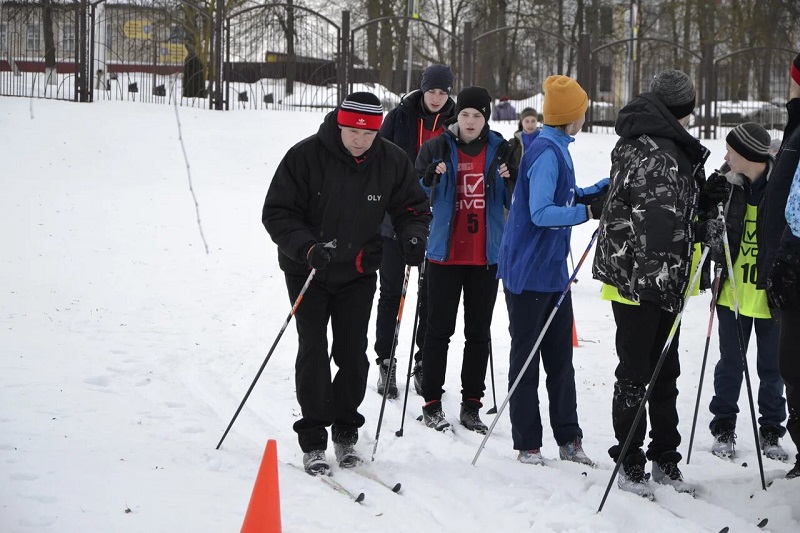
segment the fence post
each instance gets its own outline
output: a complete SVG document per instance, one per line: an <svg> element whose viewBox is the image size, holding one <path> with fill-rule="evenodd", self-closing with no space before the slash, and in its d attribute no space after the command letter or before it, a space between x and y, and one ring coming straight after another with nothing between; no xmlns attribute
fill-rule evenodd
<svg viewBox="0 0 800 533"><path fill-rule="evenodd" d="M88 0L81 0L79 30L79 36L78 40L81 44L78 61L76 76L76 85L77 93L75 97L75 101L85 102L89 102L89 96L87 92L87 73L90 67L87 63L87 51L94 43L88 42L87 21L89 10Z"/></svg>
<svg viewBox="0 0 800 533"><path fill-rule="evenodd" d="M714 41L703 44L702 53L703 58L702 65L704 83L703 108L703 114L704 118L703 122L702 135L703 139L712 139L715 135L715 117L712 116L712 104L716 99L716 76L714 60Z"/></svg>
<svg viewBox="0 0 800 533"><path fill-rule="evenodd" d="M582 33L579 38L579 42L577 62L577 80L579 84L584 89L592 87L590 93L589 118L582 127L582 131L588 131L593 117L593 112L595 92L591 83L591 35L588 33Z"/></svg>
<svg viewBox="0 0 800 533"><path fill-rule="evenodd" d="M472 25L470 21L466 21L464 27L463 41L464 45L463 60L463 84L462 88L473 85L473 41L472 37L473 31Z"/></svg>
<svg viewBox="0 0 800 533"><path fill-rule="evenodd" d="M215 65L214 76L214 110L223 110L222 86L222 33L224 14L224 1L217 0L215 7L215 11L214 48L214 61Z"/></svg>
<svg viewBox="0 0 800 533"><path fill-rule="evenodd" d="M349 91L349 86L351 75L349 70L352 64L350 50L350 11L346 10L342 10L342 17L340 42L339 67L337 70L337 82L338 84L337 105L344 100Z"/></svg>

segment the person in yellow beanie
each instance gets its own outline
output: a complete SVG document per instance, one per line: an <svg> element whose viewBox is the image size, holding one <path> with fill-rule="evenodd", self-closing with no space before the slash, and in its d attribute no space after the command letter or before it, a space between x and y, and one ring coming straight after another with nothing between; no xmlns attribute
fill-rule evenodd
<svg viewBox="0 0 800 533"><path fill-rule="evenodd" d="M576 81L566 76L550 76L544 81L543 130L523 154L506 227L501 241L498 274L503 283L510 324L511 343L509 385L513 384L531 353L548 320L552 318L543 336L538 350L510 398L510 413L514 449L519 451L518 461L528 464L545 464L541 451L543 430L539 408L538 389L540 356L547 373L547 386L551 424L561 459L592 465L582 447L583 432L578 422L572 338L573 312L569 291L556 307L570 280L567 265L571 227L599 217L608 183L607 177L587 188L577 187L569 146L583 126L589 97Z"/></svg>

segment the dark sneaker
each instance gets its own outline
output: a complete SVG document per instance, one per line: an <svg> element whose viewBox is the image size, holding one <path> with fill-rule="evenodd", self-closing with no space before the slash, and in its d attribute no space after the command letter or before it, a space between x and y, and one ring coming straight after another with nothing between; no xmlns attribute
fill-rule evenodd
<svg viewBox="0 0 800 533"><path fill-rule="evenodd" d="M591 466L595 465L587 455L586 455L582 447L582 437L575 437L574 439L559 447L559 456L561 460L570 461Z"/></svg>
<svg viewBox="0 0 800 533"><path fill-rule="evenodd" d="M341 468L353 468L360 465L364 462L354 449L353 444L338 443L334 443L334 450L337 462Z"/></svg>
<svg viewBox="0 0 800 533"><path fill-rule="evenodd" d="M326 458L325 450L315 450L303 454L303 464L305 472L312 476L325 475L330 475L331 467Z"/></svg>
<svg viewBox="0 0 800 533"><path fill-rule="evenodd" d="M735 457L735 443L736 435L733 429L726 429L715 434L715 440L712 446L711 451L713 455L727 459Z"/></svg>
<svg viewBox="0 0 800 533"><path fill-rule="evenodd" d="M531 450L520 450L518 454L517 460L524 464L541 465L545 465L544 459L539 448Z"/></svg>
<svg viewBox="0 0 800 533"><path fill-rule="evenodd" d="M423 395L422 388L423 371L422 368L422 360L415 361L413 373L414 379L414 387L417 394L421 396Z"/></svg>
<svg viewBox="0 0 800 533"><path fill-rule="evenodd" d="M788 479L800 478L800 460L798 460L794 467L787 473L785 477Z"/></svg>
<svg viewBox="0 0 800 533"><path fill-rule="evenodd" d="M646 461L642 453L633 455L627 457L619 471L617 482L620 489L637 495L652 500L654 499L654 495L647 482L648 478L645 473L644 468Z"/></svg>
<svg viewBox="0 0 800 533"><path fill-rule="evenodd" d="M781 446L779 443L779 430L776 428L768 428L762 427L760 430L760 442L763 453L767 458L784 462L788 461L789 455Z"/></svg>
<svg viewBox="0 0 800 533"><path fill-rule="evenodd" d="M680 454L676 452L665 452L658 461L653 461L652 466L652 480L660 484L672 486L677 492L688 493L694 495L695 491L694 487L683 481L682 473L678 466L678 462L681 458Z"/></svg>
<svg viewBox="0 0 800 533"><path fill-rule="evenodd" d="M382 363L379 366L379 377L377 385L377 391L380 395L384 395L385 386L388 382L388 386L387 399L394 399L397 397L398 391L396 383L396 362L392 365L391 374L387 377L389 370L389 359L384 359Z"/></svg>
<svg viewBox="0 0 800 533"><path fill-rule="evenodd" d="M479 401L470 399L462 402L460 413L460 423L469 430L481 434L486 434L488 427L480 420L479 411L482 405Z"/></svg>
<svg viewBox="0 0 800 533"><path fill-rule="evenodd" d="M446 420L442 408L441 401L433 401L423 406L423 420L426 426L436 429L438 431L446 431L451 427L450 423Z"/></svg>

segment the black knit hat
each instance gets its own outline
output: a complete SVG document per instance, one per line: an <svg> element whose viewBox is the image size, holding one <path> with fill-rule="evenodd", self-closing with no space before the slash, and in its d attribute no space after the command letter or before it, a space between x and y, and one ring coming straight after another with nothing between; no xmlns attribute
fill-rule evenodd
<svg viewBox="0 0 800 533"><path fill-rule="evenodd" d="M667 69L656 75L651 81L650 90L665 106L676 118L681 119L691 114L694 109L696 96L694 85L688 75L679 70Z"/></svg>
<svg viewBox="0 0 800 533"><path fill-rule="evenodd" d="M457 96L456 115L466 108L474 108L481 112L487 122L489 121L491 110L491 98L486 88L478 86L473 86L462 89Z"/></svg>
<svg viewBox="0 0 800 533"><path fill-rule="evenodd" d="M352 128L372 130L379 130L382 122L383 114L383 108L380 101L376 95L368 92L355 92L348 95L340 106L337 115L337 123L342 126Z"/></svg>
<svg viewBox="0 0 800 533"><path fill-rule="evenodd" d="M749 161L754 162L767 162L770 156L769 151L771 140L769 133L759 124L753 122L749 122L738 125L729 132L726 138L727 144L740 155Z"/></svg>
<svg viewBox="0 0 800 533"><path fill-rule="evenodd" d="M435 64L427 67L423 72L420 84L420 89L424 92L435 89L440 89L444 91L450 96L454 79L454 75L450 67L442 64Z"/></svg>
<svg viewBox="0 0 800 533"><path fill-rule="evenodd" d="M791 68L791 76L795 83L800 84L800 53L794 59Z"/></svg>

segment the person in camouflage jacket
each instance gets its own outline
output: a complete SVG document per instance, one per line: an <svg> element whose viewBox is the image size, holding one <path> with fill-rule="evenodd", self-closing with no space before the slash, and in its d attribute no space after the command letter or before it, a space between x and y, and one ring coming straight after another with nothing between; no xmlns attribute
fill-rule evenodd
<svg viewBox="0 0 800 533"><path fill-rule="evenodd" d="M620 111L615 130L621 138L612 152L609 193L601 217L592 275L613 290L612 307L616 324L616 350L619 358L612 404L612 420L617 443L608 450L612 460L623 462L618 481L620 488L645 496L651 495L644 469L647 459L652 460L652 479L657 482L672 485L678 490L689 490L676 463L680 462L676 383L680 372L677 331L664 359L648 402L651 440L646 454L642 451L647 425L644 416L633 429L635 416L684 300L691 273L692 256L695 238L694 222L705 180L703 165L709 153L686 129L695 103L694 85L685 73L668 69L654 77L649 92L635 97ZM622 457L623 444L630 432L634 434L629 448Z"/></svg>

